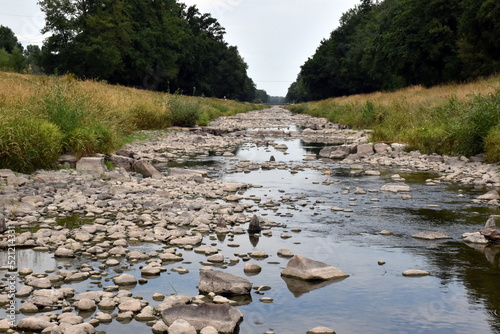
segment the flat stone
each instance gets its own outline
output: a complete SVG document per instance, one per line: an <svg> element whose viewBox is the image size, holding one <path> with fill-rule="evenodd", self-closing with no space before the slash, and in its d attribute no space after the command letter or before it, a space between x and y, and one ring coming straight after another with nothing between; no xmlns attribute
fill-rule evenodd
<svg viewBox="0 0 500 334"><path fill-rule="evenodd" d="M466 233L462 234L463 241L469 243L483 244L487 244L488 242L488 240L479 232L474 232L470 233Z"/></svg>
<svg viewBox="0 0 500 334"><path fill-rule="evenodd" d="M118 305L118 309L122 312L126 312L128 311L133 312L137 312L141 311L142 307L140 300L136 299L129 299L123 302Z"/></svg>
<svg viewBox="0 0 500 334"><path fill-rule="evenodd" d="M76 170L80 172L101 175L99 174L103 174L108 171L107 168L104 163L104 158L102 157L82 157L76 164Z"/></svg>
<svg viewBox="0 0 500 334"><path fill-rule="evenodd" d="M68 258L74 258L75 256L74 251L63 247L59 247L55 252L54 255L55 257Z"/></svg>
<svg viewBox="0 0 500 334"><path fill-rule="evenodd" d="M442 232L425 231L417 234L412 235L413 239L414 238L429 240L449 239L452 239L452 237L451 237L446 234Z"/></svg>
<svg viewBox="0 0 500 334"><path fill-rule="evenodd" d="M243 318L243 314L238 309L227 304L215 304L205 303L198 306L194 305L185 305L177 306L167 309L162 312L162 317L165 323L170 326L178 319L184 319L196 329L197 332L208 326L212 326L220 333L227 334L234 333L236 328Z"/></svg>
<svg viewBox="0 0 500 334"><path fill-rule="evenodd" d="M119 276L114 278L113 277L113 282L117 285L133 285L137 284L137 279L133 276L129 274L123 274Z"/></svg>
<svg viewBox="0 0 500 334"><path fill-rule="evenodd" d="M193 326L187 321L183 319L177 319L169 326L168 331L169 334L196 334L197 332L196 328Z"/></svg>
<svg viewBox="0 0 500 334"><path fill-rule="evenodd" d="M404 275L402 276L414 277L423 276L427 276L431 274L427 271L422 270L410 269L411 270L407 270L402 273Z"/></svg>
<svg viewBox="0 0 500 334"><path fill-rule="evenodd" d="M394 193L401 192L410 192L411 190L410 186L404 183L389 183L387 184L386 184L381 187L381 191L396 192Z"/></svg>
<svg viewBox="0 0 500 334"><path fill-rule="evenodd" d="M340 269L322 262L317 261L304 257L300 255L295 255L289 261L286 268L281 272L281 275L289 277L297 278L303 280L327 280L335 278L344 278L350 276Z"/></svg>
<svg viewBox="0 0 500 334"><path fill-rule="evenodd" d="M22 331L33 332L40 332L49 327L55 326L55 324L50 322L49 318L45 316L42 316L38 317L30 317L24 318L20 320L19 321L17 325L17 329Z"/></svg>
<svg viewBox="0 0 500 334"><path fill-rule="evenodd" d="M200 270L200 276L198 289L203 293L208 293L212 292L221 295L244 295L249 294L252 287L252 282L248 281L247 279L230 274L226 272L215 270L204 270Z"/></svg>
<svg viewBox="0 0 500 334"><path fill-rule="evenodd" d="M316 327L307 331L307 334L335 334L335 331L329 328L325 327L318 326L320 327Z"/></svg>

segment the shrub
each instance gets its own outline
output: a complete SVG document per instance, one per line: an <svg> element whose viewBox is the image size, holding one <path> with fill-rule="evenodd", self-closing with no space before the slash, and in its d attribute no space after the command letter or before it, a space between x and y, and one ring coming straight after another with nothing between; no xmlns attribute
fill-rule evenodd
<svg viewBox="0 0 500 334"><path fill-rule="evenodd" d="M20 119L12 119L0 121L0 168L8 168L17 171L27 173L32 172L39 168L49 168L53 166L62 150L62 144L63 134L57 126L45 120L29 118L22 118Z"/></svg>
<svg viewBox="0 0 500 334"><path fill-rule="evenodd" d="M200 104L199 100L183 98L179 96L175 95L169 99L170 118L172 126L191 127L196 125L201 115Z"/></svg>
<svg viewBox="0 0 500 334"><path fill-rule="evenodd" d="M134 126L137 130L158 129L162 129L171 126L171 122L170 115L165 111L155 106L140 104L133 107L130 112Z"/></svg>
<svg viewBox="0 0 500 334"><path fill-rule="evenodd" d="M486 154L486 158L488 162L500 162L500 124L491 129L484 140L484 149Z"/></svg>
<svg viewBox="0 0 500 334"><path fill-rule="evenodd" d="M80 127L66 134L63 140L63 151L74 154L78 157L99 153L110 153L111 151L119 146L117 136L108 128L98 123L92 126Z"/></svg>

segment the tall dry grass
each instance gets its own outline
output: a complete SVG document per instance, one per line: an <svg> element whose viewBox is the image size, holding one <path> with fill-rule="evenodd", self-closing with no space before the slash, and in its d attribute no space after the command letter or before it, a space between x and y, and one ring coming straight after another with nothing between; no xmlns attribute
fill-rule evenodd
<svg viewBox="0 0 500 334"><path fill-rule="evenodd" d="M500 161L500 82L500 75L468 83L444 85L430 88L415 86L392 92L355 95L289 106L293 112L304 113L320 117L325 117L331 121L355 128L366 128L373 129L371 141L387 141L408 143L410 149L415 149L427 153L434 153L470 156L484 152L488 160L492 162Z"/></svg>
<svg viewBox="0 0 500 334"><path fill-rule="evenodd" d="M118 86L92 81L80 81L69 75L57 77L25 75L14 73L0 72L0 168L8 168L23 172L30 172L40 168L51 168L60 153L70 153L77 156L90 155L96 153L109 153L119 148L134 131L148 129L165 129L171 126L191 126L208 124L215 117L263 108L262 106L223 100L173 95Z"/></svg>

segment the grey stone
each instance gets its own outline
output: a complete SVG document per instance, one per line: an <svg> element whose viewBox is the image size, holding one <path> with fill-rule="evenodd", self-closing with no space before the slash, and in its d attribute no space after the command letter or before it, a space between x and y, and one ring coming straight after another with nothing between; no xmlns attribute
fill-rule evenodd
<svg viewBox="0 0 500 334"><path fill-rule="evenodd" d="M286 268L281 272L281 275L296 278L303 280L327 280L337 278L344 278L350 276L340 269L322 262L317 261L304 257L300 255L295 255L288 263Z"/></svg>
<svg viewBox="0 0 500 334"><path fill-rule="evenodd" d="M24 318L20 320L19 321L16 327L18 330L32 332L40 332L49 327L55 326L55 324L50 322L49 318L45 316L41 316L39 317L30 317Z"/></svg>
<svg viewBox="0 0 500 334"><path fill-rule="evenodd" d="M66 248L64 247L60 247L55 251L54 255L55 257L68 258L74 258L75 256L74 251Z"/></svg>
<svg viewBox="0 0 500 334"><path fill-rule="evenodd" d="M463 241L468 243L487 244L488 242L488 240L479 232L473 232L471 233L466 233L462 234Z"/></svg>
<svg viewBox="0 0 500 334"><path fill-rule="evenodd" d="M442 232L425 231L412 235L413 239L414 238L429 240L449 239L453 239L451 237L446 234Z"/></svg>
<svg viewBox="0 0 500 334"><path fill-rule="evenodd" d="M487 193L478 197L479 200L495 200L500 199L500 195L499 195L498 191L494 190L492 190Z"/></svg>
<svg viewBox="0 0 500 334"><path fill-rule="evenodd" d="M381 188L382 191L397 192L410 192L411 190L410 186L404 183L390 183L383 185Z"/></svg>
<svg viewBox="0 0 500 334"><path fill-rule="evenodd" d="M190 323L183 319L177 319L169 326L168 331L169 334L197 334L195 327L190 324Z"/></svg>
<svg viewBox="0 0 500 334"><path fill-rule="evenodd" d="M76 164L76 169L81 172L86 173L88 173L98 175L103 174L108 171L107 168L104 163L104 158L102 157L82 157Z"/></svg>
<svg viewBox="0 0 500 334"><path fill-rule="evenodd" d="M200 277L198 289L203 293L208 293L212 292L216 294L225 295L244 295L249 294L253 283L244 278L233 275L226 272L214 270L208 270L202 269L200 272Z"/></svg>
<svg viewBox="0 0 500 334"><path fill-rule="evenodd" d="M95 329L91 324L87 323L83 323L81 324L75 325L65 328L63 333L66 334L91 334L95 333Z"/></svg>
<svg viewBox="0 0 500 334"><path fill-rule="evenodd" d="M78 309L83 311L87 311L96 309L96 303L94 300L90 299L82 299L74 303L74 306Z"/></svg>
<svg viewBox="0 0 500 334"><path fill-rule="evenodd" d="M373 155L374 153L374 148L373 143L368 143L366 144L361 144L357 146L357 152L358 154Z"/></svg>
<svg viewBox="0 0 500 334"><path fill-rule="evenodd" d="M148 177L156 179L160 179L164 177L162 173L161 173L150 163L143 160L139 160L141 161L136 161L133 166L135 171L141 174L145 177Z"/></svg>
<svg viewBox="0 0 500 334"><path fill-rule="evenodd" d="M259 219L256 215L253 215L249 224L248 232L252 234L261 232L260 220Z"/></svg>
<svg viewBox="0 0 500 334"><path fill-rule="evenodd" d="M405 276L414 277L423 276L427 276L431 274L427 271L422 270L410 269L411 270L407 270L402 273L404 277Z"/></svg>
<svg viewBox="0 0 500 334"><path fill-rule="evenodd" d="M178 319L183 319L190 323L197 331L201 331L205 327L210 326L214 327L220 333L233 333L243 318L243 314L237 309L227 304L214 304L206 303L198 306L194 305L189 305L175 306L162 312L162 317L165 323L170 326Z"/></svg>
<svg viewBox="0 0 500 334"><path fill-rule="evenodd" d="M316 327L307 331L307 334L335 334L335 331L329 328L320 326L318 327Z"/></svg>
<svg viewBox="0 0 500 334"><path fill-rule="evenodd" d="M139 312L142 308L142 306L140 300L131 298L122 302L118 305L118 309L122 312L128 312L126 311L135 312Z"/></svg>
<svg viewBox="0 0 500 334"><path fill-rule="evenodd" d="M113 277L113 282L117 285L133 285L137 284L137 279L133 276L129 274L123 274L119 276L114 278Z"/></svg>

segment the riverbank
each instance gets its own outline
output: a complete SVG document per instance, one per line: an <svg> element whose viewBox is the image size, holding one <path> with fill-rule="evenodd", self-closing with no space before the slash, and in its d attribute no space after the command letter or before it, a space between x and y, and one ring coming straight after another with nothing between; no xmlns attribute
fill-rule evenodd
<svg viewBox="0 0 500 334"><path fill-rule="evenodd" d="M379 251L381 247L428 248L411 236L428 228L446 232L456 248L462 251L461 233L478 230L481 226L459 221L445 231L441 227L418 223L406 225L397 221L380 225L370 222L380 210L380 221L388 221L387 213L408 203L427 210L447 205L471 208L471 217L480 217L498 210L498 199L480 197L500 187L498 166L470 159L405 152L401 144L368 144L369 132L345 129L324 119L297 114L278 108L218 118L206 128L176 129L169 131L143 131L143 139L129 144L115 154L94 157L69 169L77 160L67 157L63 162L69 168L55 171L38 171L32 174L17 174L7 170L1 170L0 206L5 214L7 225L16 231L15 247L19 267L0 266L5 278L16 276L17 323L24 318L21 328L9 330L13 333L36 328L47 331L104 328L109 333L128 331L163 333L168 328L159 311L181 304L225 303L237 307L243 314L242 332L283 332L271 322L283 318L278 324L289 331L289 325L304 332L319 325L352 332L358 326L341 317L337 323L312 306L316 303L326 309L340 309L351 304L345 298L340 305L331 305L335 298L322 299L322 291L340 294L331 280L318 285L280 280L280 272L294 253L339 266L353 276L339 283L352 294L362 286L365 293L375 293L362 282L379 276L380 265L374 257L387 261L385 281L378 281L381 287L400 287L410 292L416 288L400 275L412 265L433 273L438 287L442 278L437 265L410 260L413 255L398 261L410 249ZM207 266L244 277L254 282L253 299L197 291L199 270ZM474 187L474 193L455 191L453 204L437 203L451 196L448 190L429 190L445 188L444 184ZM262 231L259 236L248 235L246 230L255 213L260 218ZM10 302L9 287L4 283L0 301L5 310ZM429 177L423 184L411 180L411 174L424 170ZM379 332L395 332L386 318ZM325 316L299 316L309 308ZM246 264L254 264L261 268L250 274ZM332 154L338 150L345 155L332 161ZM0 328L11 328L7 319L0 322ZM103 161L110 161L116 168L109 171ZM295 322L285 314L291 306ZM297 142L308 147L308 151L296 148ZM352 239L362 244L361 248L351 245ZM446 252L443 244L432 245ZM23 256L40 261L23 261ZM10 246L6 237L1 245ZM385 239L389 231L394 239ZM31 253L21 253L27 247Z"/></svg>
<svg viewBox="0 0 500 334"><path fill-rule="evenodd" d="M469 83L444 85L428 88L416 86L390 92L355 95L293 105L286 107L294 112L327 118L331 122L345 125L357 129L372 129L370 136L372 142L399 142L408 144L410 150L418 150L426 154L436 153L456 156L463 155L469 157L483 153L487 162L500 162L500 76L494 76Z"/></svg>

